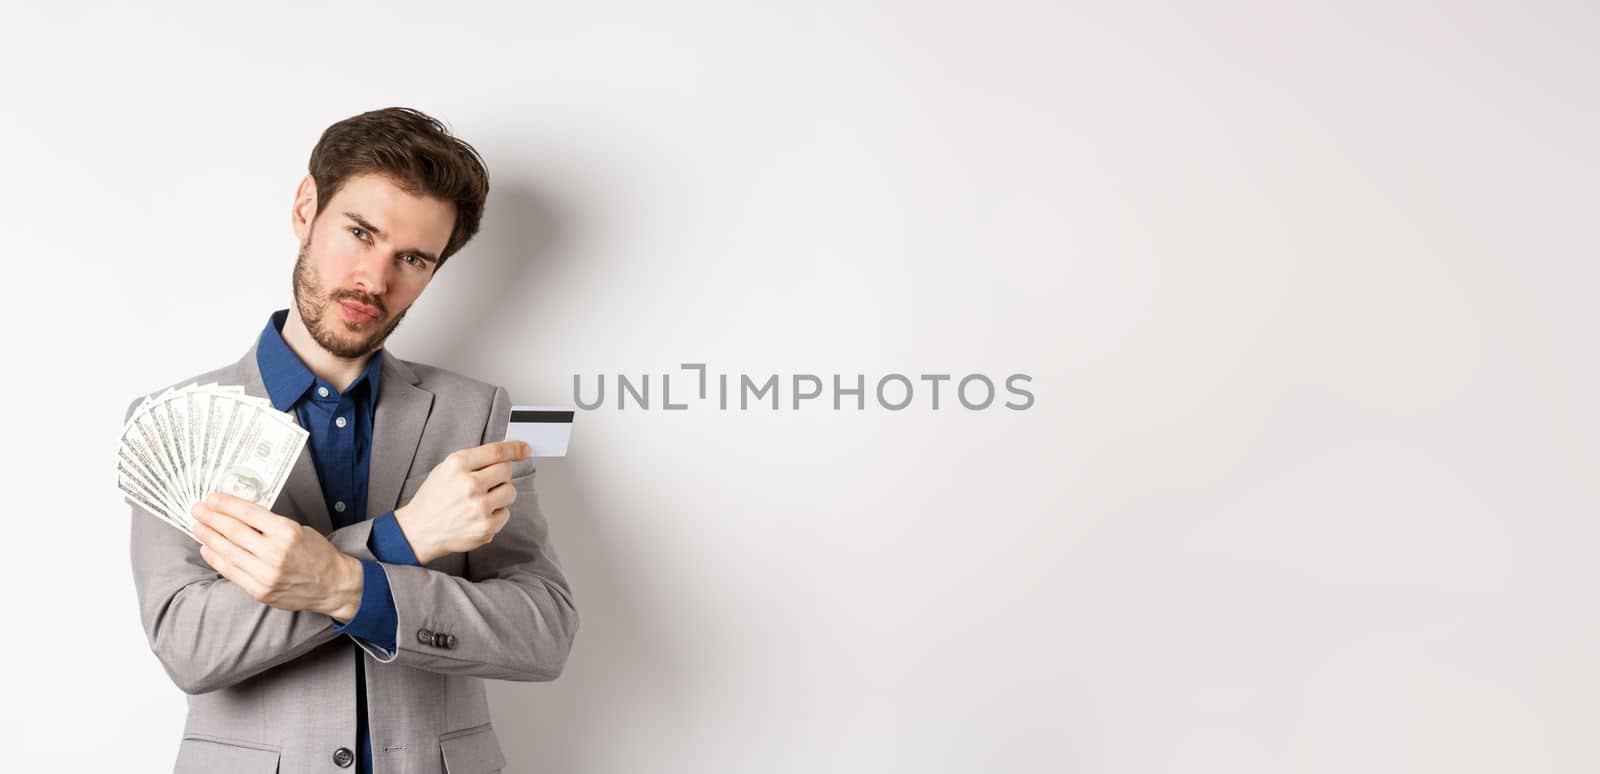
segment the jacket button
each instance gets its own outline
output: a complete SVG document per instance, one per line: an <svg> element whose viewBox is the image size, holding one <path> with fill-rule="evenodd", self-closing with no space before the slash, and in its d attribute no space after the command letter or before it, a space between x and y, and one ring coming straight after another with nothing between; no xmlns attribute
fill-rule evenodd
<svg viewBox="0 0 1600 774"><path fill-rule="evenodd" d="M446 648L446 638L449 636L441 632L437 632L433 634L431 645L440 648Z"/></svg>
<svg viewBox="0 0 1600 774"><path fill-rule="evenodd" d="M434 633L424 628L417 631L417 638L420 643L429 645L433 644Z"/></svg>
<svg viewBox="0 0 1600 774"><path fill-rule="evenodd" d="M346 768L352 765L354 761L354 756L351 750L345 747L341 747L334 751L332 758L335 764L342 768Z"/></svg>
<svg viewBox="0 0 1600 774"><path fill-rule="evenodd" d="M445 637L443 647L446 649L453 649L456 643L456 637L452 634L446 634Z"/></svg>

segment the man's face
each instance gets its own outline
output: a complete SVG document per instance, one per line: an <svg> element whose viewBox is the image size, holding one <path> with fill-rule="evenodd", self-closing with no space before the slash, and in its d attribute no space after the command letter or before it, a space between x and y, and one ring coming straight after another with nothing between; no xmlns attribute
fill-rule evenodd
<svg viewBox="0 0 1600 774"><path fill-rule="evenodd" d="M454 228L454 203L407 193L382 175L363 175L348 179L320 214L308 220L315 211L315 186L308 175L297 194L294 221L296 233L302 242L293 275L294 297L298 313L316 342L331 353L342 358L360 358L382 346L433 276L437 256L441 253Z"/></svg>

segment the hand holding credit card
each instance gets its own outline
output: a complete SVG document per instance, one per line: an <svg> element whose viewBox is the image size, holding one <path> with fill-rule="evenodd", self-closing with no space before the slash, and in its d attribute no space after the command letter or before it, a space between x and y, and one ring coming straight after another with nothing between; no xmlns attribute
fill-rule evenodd
<svg viewBox="0 0 1600 774"><path fill-rule="evenodd" d="M532 457L558 457L566 455L576 408L569 406L513 406L508 423L506 438L525 441L532 447Z"/></svg>

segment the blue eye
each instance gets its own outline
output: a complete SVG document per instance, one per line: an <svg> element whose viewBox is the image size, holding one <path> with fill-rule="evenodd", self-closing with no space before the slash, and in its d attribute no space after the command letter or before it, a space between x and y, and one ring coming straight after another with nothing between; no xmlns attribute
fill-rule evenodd
<svg viewBox="0 0 1600 774"><path fill-rule="evenodd" d="M414 266L418 266L422 265L421 259L417 256L411 254L407 254L401 257L406 260Z"/></svg>

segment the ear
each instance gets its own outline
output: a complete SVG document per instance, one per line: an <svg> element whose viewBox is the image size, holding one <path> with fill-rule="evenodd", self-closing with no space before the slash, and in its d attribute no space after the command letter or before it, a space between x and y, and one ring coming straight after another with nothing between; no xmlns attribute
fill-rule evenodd
<svg viewBox="0 0 1600 774"><path fill-rule="evenodd" d="M291 211L291 224L297 239L303 242L308 238L317 208L317 189L315 179L308 173L300 182L297 188Z"/></svg>

